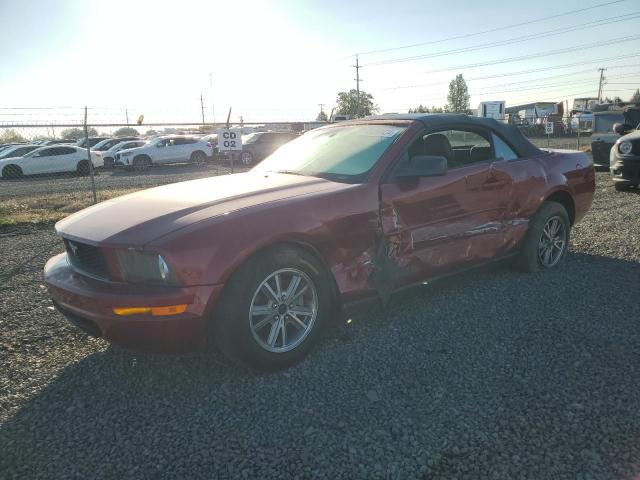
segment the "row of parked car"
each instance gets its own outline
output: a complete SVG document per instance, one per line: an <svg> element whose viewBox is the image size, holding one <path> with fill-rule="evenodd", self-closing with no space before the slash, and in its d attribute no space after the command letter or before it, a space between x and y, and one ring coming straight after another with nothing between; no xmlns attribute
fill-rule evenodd
<svg viewBox="0 0 640 480"><path fill-rule="evenodd" d="M91 153L91 162L94 168L110 168L121 167L143 170L153 165L189 162L200 165L218 158L217 134L204 136L190 135L166 135L143 138L133 136L123 137L92 137L75 142L60 140L51 140L44 144L35 142L30 144L18 143L0 145L0 173L4 179L20 178L25 175L56 173L75 173L79 175L86 175L90 173L91 166L87 153L87 145ZM281 132L254 132L243 137L243 149L240 153L239 160L245 166L254 165L272 153L283 144L297 137L297 133Z"/></svg>

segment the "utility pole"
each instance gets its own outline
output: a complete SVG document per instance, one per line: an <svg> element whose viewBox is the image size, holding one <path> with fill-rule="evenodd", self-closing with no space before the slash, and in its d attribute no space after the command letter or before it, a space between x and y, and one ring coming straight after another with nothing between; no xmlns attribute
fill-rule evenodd
<svg viewBox="0 0 640 480"><path fill-rule="evenodd" d="M202 123L203 127L205 124L205 120L204 109L203 96L201 91L200 99L201 105L202 119Z"/></svg>
<svg viewBox="0 0 640 480"><path fill-rule="evenodd" d="M318 104L318 105L320 108L320 112L319 117L322 117L323 112L323 108L324 104Z"/></svg>
<svg viewBox="0 0 640 480"><path fill-rule="evenodd" d="M356 59L356 64L352 66L356 69L356 80L355 78L356 84L357 97L356 102L356 117L360 117L360 90L359 85L361 80L359 74L359 69L362 68L359 64L359 58L358 54L355 55Z"/></svg>
<svg viewBox="0 0 640 480"><path fill-rule="evenodd" d="M215 110L214 101L213 86L212 73L209 74L210 80L211 99L212 117L214 126L216 122L215 117Z"/></svg>
<svg viewBox="0 0 640 480"><path fill-rule="evenodd" d="M125 109L126 123L127 127L129 127L129 120L128 113L128 109Z"/></svg>
<svg viewBox="0 0 640 480"><path fill-rule="evenodd" d="M602 90L604 82L605 77L604 76L604 72L607 68L598 68L599 72L600 70L600 75L598 91L598 102L601 103L602 101Z"/></svg>

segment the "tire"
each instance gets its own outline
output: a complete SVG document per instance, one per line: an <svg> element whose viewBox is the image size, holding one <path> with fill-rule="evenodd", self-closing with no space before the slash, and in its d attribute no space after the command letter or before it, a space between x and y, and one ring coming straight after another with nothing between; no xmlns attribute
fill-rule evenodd
<svg viewBox="0 0 640 480"><path fill-rule="evenodd" d="M614 186L615 190L618 191L628 191L631 186L631 185L624 183L615 183Z"/></svg>
<svg viewBox="0 0 640 480"><path fill-rule="evenodd" d="M105 169L109 169L114 168L115 164L114 158L110 157L105 157L104 160L104 167Z"/></svg>
<svg viewBox="0 0 640 480"><path fill-rule="evenodd" d="M316 342L330 316L332 294L328 275L316 259L304 251L284 246L278 246L252 257L233 275L222 295L212 322L212 334L218 347L233 361L257 370L275 370L291 366L304 358ZM273 295L286 295L287 289L294 287L293 280L297 277L299 281L288 298L275 299ZM271 288L271 294L264 285L266 281ZM280 292L277 286L276 277L280 280Z"/></svg>
<svg viewBox="0 0 640 480"><path fill-rule="evenodd" d="M23 177L23 172L21 168L16 165L8 165L3 168L2 173L2 178L10 180L15 179L19 179Z"/></svg>
<svg viewBox="0 0 640 480"><path fill-rule="evenodd" d="M196 151L191 154L190 161L192 163L199 166L204 166L207 158L205 153L201 151Z"/></svg>
<svg viewBox="0 0 640 480"><path fill-rule="evenodd" d="M249 166L253 165L255 159L252 153L248 151L243 151L240 156L241 163L245 166Z"/></svg>
<svg viewBox="0 0 640 480"><path fill-rule="evenodd" d="M534 272L551 269L559 265L566 256L570 238L570 223L567 211L561 204L553 201L545 201L532 218L519 255L516 262L519 269L528 272ZM550 238L548 232L553 232L554 225L559 225L557 234Z"/></svg>
<svg viewBox="0 0 640 480"><path fill-rule="evenodd" d="M151 167L152 162L150 158L150 157L144 155L135 157L132 161L132 166L134 170L139 171L144 171Z"/></svg>
<svg viewBox="0 0 640 480"><path fill-rule="evenodd" d="M81 176L86 176L90 174L90 166L88 160L82 160L77 164L77 168L76 170L78 175Z"/></svg>

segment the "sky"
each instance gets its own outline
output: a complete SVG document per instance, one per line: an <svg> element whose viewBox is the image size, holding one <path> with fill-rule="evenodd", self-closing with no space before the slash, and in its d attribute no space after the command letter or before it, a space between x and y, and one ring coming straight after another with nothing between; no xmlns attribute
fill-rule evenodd
<svg viewBox="0 0 640 480"><path fill-rule="evenodd" d="M126 111L131 122L142 113L146 122L200 122L202 94L206 122L225 120L231 106L233 122L295 121L313 121L323 103L327 113L334 107L337 92L355 88L355 53L359 53L361 89L372 94L381 112L404 112L419 104L444 106L450 80L460 72L468 81L472 108L486 100L504 100L510 105L536 101L559 101L598 94L599 67L607 68L604 95L627 100L640 84L640 0L538 0L532 3L507 1L437 0L355 1L337 0L257 1L69 0L0 0L0 124L71 122L82 120L82 107L89 106L90 123L125 122ZM556 18L518 25L551 16Z"/></svg>

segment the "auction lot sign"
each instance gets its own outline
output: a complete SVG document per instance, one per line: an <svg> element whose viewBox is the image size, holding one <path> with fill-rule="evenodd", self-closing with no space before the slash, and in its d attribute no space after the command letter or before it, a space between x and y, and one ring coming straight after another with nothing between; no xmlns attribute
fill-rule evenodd
<svg viewBox="0 0 640 480"><path fill-rule="evenodd" d="M219 128L217 130L218 138L217 145L219 151L238 151L242 150L242 146L241 129L237 128Z"/></svg>

